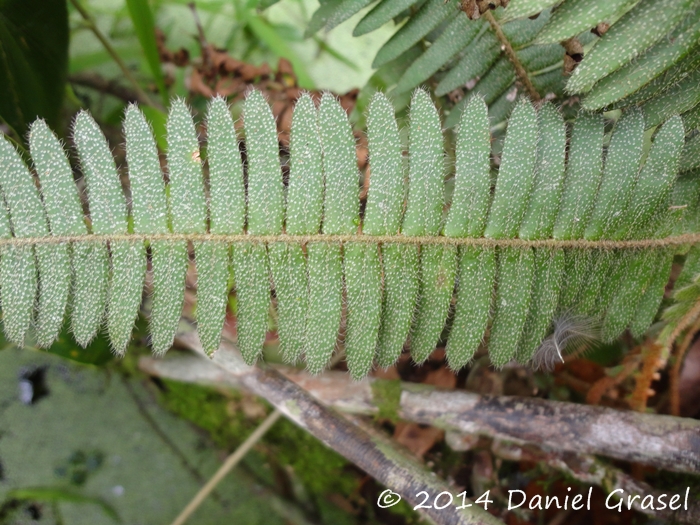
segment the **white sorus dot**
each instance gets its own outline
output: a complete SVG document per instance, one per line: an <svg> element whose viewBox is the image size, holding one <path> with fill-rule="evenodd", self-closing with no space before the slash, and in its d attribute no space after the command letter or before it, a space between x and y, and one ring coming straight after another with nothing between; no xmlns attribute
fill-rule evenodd
<svg viewBox="0 0 700 525"><path fill-rule="evenodd" d="M123 496L125 491L124 487L120 485L115 485L117 486L112 487L111 491L113 495L119 497Z"/></svg>

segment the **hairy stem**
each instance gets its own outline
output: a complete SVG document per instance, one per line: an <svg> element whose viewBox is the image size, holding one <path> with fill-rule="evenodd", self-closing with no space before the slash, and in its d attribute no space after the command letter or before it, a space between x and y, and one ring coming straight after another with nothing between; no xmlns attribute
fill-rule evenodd
<svg viewBox="0 0 700 525"><path fill-rule="evenodd" d="M490 10L483 13L484 18L488 21L491 27L502 46L509 60L512 64L515 70L517 76L524 86L533 102L537 102L541 100L539 93L535 88L530 79L527 72L517 56L510 42L503 32Z"/></svg>
<svg viewBox="0 0 700 525"><path fill-rule="evenodd" d="M47 236L33 237L13 237L0 239L0 246L14 246L47 245L69 243L99 243L121 241L159 241L178 242L182 241L232 243L283 243L304 244L312 242L339 243L385 244L389 243L415 245L472 246L488 247L543 248L616 249L647 249L700 243L700 233L691 233L660 238L632 240L600 240L592 241L581 239L567 240L545 239L540 240L478 238L455 238L438 236L368 235L359 234L345 235L316 234L312 235L291 235L283 234L261 235L235 234L206 234L202 233L186 234L171 233L165 234L130 234L124 234ZM686 324L676 334L676 338L687 325ZM700 314L700 306L694 316Z"/></svg>

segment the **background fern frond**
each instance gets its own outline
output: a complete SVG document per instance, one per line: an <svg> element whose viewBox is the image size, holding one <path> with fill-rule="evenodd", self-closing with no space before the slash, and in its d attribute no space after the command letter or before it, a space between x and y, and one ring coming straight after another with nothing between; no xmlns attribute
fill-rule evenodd
<svg viewBox="0 0 700 525"><path fill-rule="evenodd" d="M388 68L394 63L402 65L388 78L395 94L406 93L428 81L451 111L445 122L447 128L456 125L470 93L482 94L486 99L494 125L504 122L516 104L517 92L527 92L532 97L566 100L590 110L641 103L672 88L699 67L697 51L700 47L700 2L696 0L515 0L487 15L462 12L458 1L382 0L376 4L355 27L354 35L365 34L393 21L398 30L378 51L373 63L374 68ZM689 80L647 110L657 116L649 119L649 126L658 125L672 115L693 109L700 101L686 92L699 82ZM324 3L314 15L307 31L309 35L323 28L330 30L339 21L371 4L365 0ZM687 94L683 100L678 99L679 94Z"/></svg>

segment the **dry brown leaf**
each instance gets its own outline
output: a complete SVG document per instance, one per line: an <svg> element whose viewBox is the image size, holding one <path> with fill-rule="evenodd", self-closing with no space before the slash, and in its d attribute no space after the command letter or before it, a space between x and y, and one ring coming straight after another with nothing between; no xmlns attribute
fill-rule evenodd
<svg viewBox="0 0 700 525"><path fill-rule="evenodd" d="M393 436L395 440L404 446L418 457L422 457L438 442L444 438L444 431L433 427L426 427L415 423L399 422L395 427Z"/></svg>

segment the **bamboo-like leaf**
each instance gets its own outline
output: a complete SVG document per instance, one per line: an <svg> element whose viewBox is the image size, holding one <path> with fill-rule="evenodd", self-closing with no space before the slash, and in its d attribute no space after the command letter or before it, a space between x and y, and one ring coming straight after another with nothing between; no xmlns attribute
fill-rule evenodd
<svg viewBox="0 0 700 525"><path fill-rule="evenodd" d="M553 231L553 238L565 240L582 238L591 213L593 209L596 195L602 174L602 160L604 129L604 120L600 115L596 115L583 113L579 115L573 127L569 150L568 162L559 211Z"/></svg>
<svg viewBox="0 0 700 525"><path fill-rule="evenodd" d="M288 234L306 235L318 233L322 217L323 179L322 149L318 128L318 114L311 97L307 93L299 99L293 113L292 127L290 141L290 170L287 200L286 230ZM296 361L304 350L306 331L306 320L308 305L307 265L300 246L290 246L275 243L270 245L269 250L271 270L274 282L279 314L278 321L278 330L281 348L285 359L290 362Z"/></svg>
<svg viewBox="0 0 700 525"><path fill-rule="evenodd" d="M369 158L371 174L363 227L363 232L370 235L389 235L398 233L401 223L403 202L405 193L400 141L393 106L383 93L377 93L372 99L368 110L367 123L367 132L369 151Z"/></svg>
<svg viewBox="0 0 700 525"><path fill-rule="evenodd" d="M444 202L444 167L443 140L439 115L427 92L417 89L413 96L410 109L409 153L409 181L408 200L401 233L408 236L437 235L441 227Z"/></svg>
<svg viewBox="0 0 700 525"><path fill-rule="evenodd" d="M501 367L516 357L516 352L526 322L531 301L531 292L535 270L533 249L505 248L498 252L496 295L494 310L494 319L491 329L489 340L489 356L494 366Z"/></svg>
<svg viewBox="0 0 700 525"><path fill-rule="evenodd" d="M496 184L495 193L484 236L496 239L515 237L527 206L529 197L534 180L534 173L537 145L537 116L533 107L528 101L524 100L514 110L510 120L504 145L501 164Z"/></svg>
<svg viewBox="0 0 700 525"><path fill-rule="evenodd" d="M60 143L43 120L37 120L30 126L29 141L34 163L41 185L41 191L51 233L58 236L87 234L87 230L83 218L83 214L71 168ZM48 347L54 341L61 329L66 310L72 275L68 243L58 245L37 247L36 253L39 263L39 268L43 268L45 272L40 281L38 313L36 323L37 342L39 346Z"/></svg>
<svg viewBox="0 0 700 525"><path fill-rule="evenodd" d="M480 237L485 229L490 197L491 182L490 177L490 139L488 115L486 105L480 97L473 97L462 113L457 139L455 158L455 188L444 231L447 237Z"/></svg>
<svg viewBox="0 0 700 525"><path fill-rule="evenodd" d="M301 246L282 243L271 243L268 248L270 267L277 299L278 321L278 331L282 353L286 362L295 362L304 351L306 332L306 318L309 306L307 272L307 266Z"/></svg>
<svg viewBox="0 0 700 525"><path fill-rule="evenodd" d="M579 294L584 287L589 276L589 267L592 263L594 252L590 250L578 249L574 248L565 250L565 259L564 274L566 277L562 283L559 299L558 313L562 314L569 313L577 309L577 302Z"/></svg>
<svg viewBox="0 0 700 525"><path fill-rule="evenodd" d="M697 52L700 39L700 8L683 22L668 39L663 39L635 61L627 64L598 82L585 98L583 102L583 108L590 110L596 110L604 107L636 91L691 52Z"/></svg>
<svg viewBox="0 0 700 525"><path fill-rule="evenodd" d="M322 146L319 134L319 120L318 113L309 94L305 94L297 101L293 114L290 138L290 167L287 197L286 232L290 234L301 235L315 234L319 232L323 210L323 177Z"/></svg>
<svg viewBox="0 0 700 525"><path fill-rule="evenodd" d="M168 233L168 211L162 174L155 141L151 129L143 115L136 106L132 105L127 108L124 118L124 135L126 139L126 159L129 166L129 180L131 188L131 212L135 233L152 233L161 234ZM153 275L153 299L149 327L152 342L156 342L160 352L165 352L170 346L170 341L161 342L160 335L168 320L160 320L160 313L164 311L161 305L170 301L171 295L163 287L177 286L184 282L180 276L187 269L186 260L187 255L183 244L178 245L179 250L163 241L151 242L151 263ZM140 300L130 312L126 309L134 305L124 305L121 315L110 314L108 323L110 338L117 351L123 351L131 333ZM132 284L140 283L138 287L140 293L145 273L135 273L144 267L143 263L129 265L129 272L134 271ZM129 278L132 274L116 277L122 266L119 262L113 261L113 286L119 285L117 279ZM180 312L176 305L173 309L179 317ZM179 296L179 290L174 290L175 297Z"/></svg>
<svg viewBox="0 0 700 525"><path fill-rule="evenodd" d="M373 245L349 243L344 247L344 270L347 298L347 323L345 345L348 367L353 378L358 380L366 376L371 369L374 360L378 339L382 305L381 270L377 247Z"/></svg>
<svg viewBox="0 0 700 525"><path fill-rule="evenodd" d="M490 248L462 247L459 254L459 262L457 292L454 321L446 347L446 354L449 367L453 370L458 370L467 364L473 357L479 346L483 341L489 319L496 271L495 250Z"/></svg>
<svg viewBox="0 0 700 525"><path fill-rule="evenodd" d="M691 109L700 104L700 69L688 75L684 80L683 80L647 102L642 106L645 117L647 129L663 122L675 114L682 113Z"/></svg>
<svg viewBox="0 0 700 525"><path fill-rule="evenodd" d="M673 254L668 251L659 254L659 256L654 274L648 285L645 293L638 305L630 325L630 331L634 337L639 338L643 335L653 322L659 310L671 272L673 260Z"/></svg>
<svg viewBox="0 0 700 525"><path fill-rule="evenodd" d="M536 43L554 43L566 40L594 27L601 22L609 23L617 19L623 14L637 4L640 0L566 0L553 13L549 22L542 30L536 39Z"/></svg>
<svg viewBox="0 0 700 525"><path fill-rule="evenodd" d="M380 49L375 57L372 67L378 68L395 59L413 46L451 15L457 15L459 8L459 3L454 0L427 0L416 14L411 17Z"/></svg>
<svg viewBox="0 0 700 525"><path fill-rule="evenodd" d="M270 108L260 91L254 90L249 93L244 103L243 114L246 138L246 146L248 169L248 233L254 235L277 234L281 232L284 214L283 185L279 157L278 141L276 125Z"/></svg>
<svg viewBox="0 0 700 525"><path fill-rule="evenodd" d="M160 92L163 99L163 103L167 105L168 101L168 96L163 76L156 37L155 23L153 13L147 0L125 0L135 31L159 92Z"/></svg>
<svg viewBox="0 0 700 525"><path fill-rule="evenodd" d="M649 288L661 261L657 252L651 250L630 256L626 265L625 274L619 286L619 291L613 299L606 312L602 327L602 337L604 341L610 342L620 336L634 318L639 304Z"/></svg>
<svg viewBox="0 0 700 525"><path fill-rule="evenodd" d="M452 58L458 52L470 43L478 33L482 26L481 22L470 21L464 12L460 11L432 45L406 70L395 88L395 93L400 93L408 91L414 88L434 74L438 69Z"/></svg>
<svg viewBox="0 0 700 525"><path fill-rule="evenodd" d="M535 179L529 204L519 231L519 238L524 239L542 239L551 237L561 197L561 187L565 173L566 131L563 120L556 108L550 104L546 104L538 110L538 132L537 157L535 165Z"/></svg>
<svg viewBox="0 0 700 525"><path fill-rule="evenodd" d="M695 169L700 168L700 133L699 133L686 142L682 154L679 167L679 171L683 172L687 172Z"/></svg>
<svg viewBox="0 0 700 525"><path fill-rule="evenodd" d="M245 191L242 166L236 131L225 99L217 97L209 105L207 117L207 160L209 168L209 193L210 199L209 208L210 232L214 234L242 233L245 222Z"/></svg>
<svg viewBox="0 0 700 525"><path fill-rule="evenodd" d="M75 246L73 260L75 280L73 321L72 325L74 336L79 343L85 345L93 338L101 323L106 301L109 332L114 350L120 355L125 352L141 299L145 266L145 251L142 243L114 242L111 247L112 255L111 260L112 266L111 277L107 283L110 272L110 262L105 244L97 244L91 247ZM126 204L116 167L107 143L98 126L93 119L83 112L77 116L74 128L74 140L78 151L89 198L93 232L97 234L127 234Z"/></svg>
<svg viewBox="0 0 700 525"><path fill-rule="evenodd" d="M312 373L320 373L326 366L335 348L341 320L342 304L342 263L340 246L327 243L310 243L307 248L308 257L309 307L307 321L306 354L307 369Z"/></svg>
<svg viewBox="0 0 700 525"><path fill-rule="evenodd" d="M359 225L359 177L355 149L355 140L345 112L336 99L330 93L323 93L319 107L319 128L323 151L323 165L325 180L325 190L322 231L326 234L351 234L356 232Z"/></svg>
<svg viewBox="0 0 700 525"><path fill-rule="evenodd" d="M501 54L499 43L497 39L493 33L487 31L482 35L470 46L468 50L457 63L441 80L435 89L436 96L442 96L452 91L465 85L469 80L483 76L497 60Z"/></svg>
<svg viewBox="0 0 700 525"><path fill-rule="evenodd" d="M233 261L234 275L236 282L236 292L238 301L237 324L238 345L247 364L253 364L261 354L267 330L267 323L270 304L270 293L267 249L263 244L245 243L233 247Z"/></svg>
<svg viewBox="0 0 700 525"><path fill-rule="evenodd" d="M676 116L665 123L656 134L648 157L636 181L630 201L630 205L624 214L621 227L615 237L621 239L630 237L639 238L646 236L653 236L654 231L648 231L649 227L656 215L668 211L668 201L678 170L678 164L684 139L684 130L681 118Z"/></svg>
<svg viewBox="0 0 700 525"><path fill-rule="evenodd" d="M509 4L505 12L500 21L503 22L519 18L523 18L538 14L548 8L557 4L561 0L512 0Z"/></svg>
<svg viewBox="0 0 700 525"><path fill-rule="evenodd" d="M10 246L3 249L0 261L0 300L3 310L3 322L5 335L8 340L18 345L23 345L27 331L31 326L37 289L37 276L35 256L33 246Z"/></svg>
<svg viewBox="0 0 700 525"><path fill-rule="evenodd" d="M571 93L584 93L590 90L597 81L618 69L641 54L665 35L689 13L694 0L642 0L617 22L610 29L584 58L572 74L567 84L567 90Z"/></svg>
<svg viewBox="0 0 700 525"><path fill-rule="evenodd" d="M561 284L565 263L564 251L560 249L535 249L534 254L534 272L529 309L521 337L516 352L516 359L522 363L529 362L537 348L547 334L558 305L558 300L561 290Z"/></svg>
<svg viewBox="0 0 700 525"><path fill-rule="evenodd" d="M353 31L353 36L361 36L377 29L388 22L415 3L415 0L381 0L374 8L362 18Z"/></svg>
<svg viewBox="0 0 700 525"><path fill-rule="evenodd" d="M639 163L642 153L644 125L644 118L641 112L637 110L632 110L624 114L616 124L607 152L604 169L594 208L584 233L584 237L589 240L597 240L603 238L609 238L619 227L621 219L626 208L637 176Z"/></svg>
<svg viewBox="0 0 700 525"><path fill-rule="evenodd" d="M435 348L445 324L449 310L455 282L457 262L457 250L454 246L425 245L421 248L420 259L420 279L418 299L418 313L410 334L411 356L416 363L424 363Z"/></svg>
<svg viewBox="0 0 700 525"><path fill-rule="evenodd" d="M419 259L418 250L416 246L389 243L382 246L382 260L384 283L384 294L381 319L377 347L377 362L379 366L386 368L394 364L400 355L406 342L414 315L419 287Z"/></svg>

